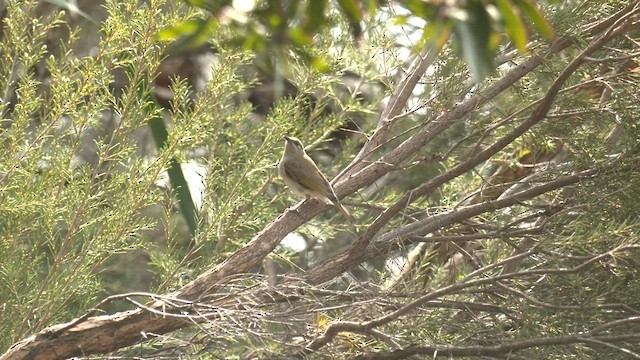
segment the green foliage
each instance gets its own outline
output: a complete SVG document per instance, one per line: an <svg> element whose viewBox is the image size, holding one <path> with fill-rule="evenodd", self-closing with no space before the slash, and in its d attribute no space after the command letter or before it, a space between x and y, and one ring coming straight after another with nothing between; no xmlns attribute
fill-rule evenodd
<svg viewBox="0 0 640 360"><path fill-rule="evenodd" d="M306 134L305 140L312 145L344 122L343 116L326 112L327 106L343 106L353 113L362 110L362 104L341 102L336 92L324 91L337 83L335 77L304 69L304 65L291 63L291 70L300 76L293 79L300 95L280 100L266 119L251 119L251 107L245 102L238 106L238 99L257 81L244 70L254 58L252 53L233 50L219 55L205 89L195 94L187 82L175 78L171 90L174 95L169 112L163 112L152 96L152 86L164 52L155 35L163 29L176 24L184 10L164 11L162 3L156 1L140 7L136 2L107 2L101 40L93 56L79 55L70 50L76 45L76 32L53 45L46 42L47 35L67 28L61 13L47 17L38 13L37 2L11 3L7 9L0 47L0 77L2 125L0 159L0 244L2 259L0 266L1 349L43 327L77 317L107 295L126 291L173 290L194 278L201 270L221 261L243 244L291 202L279 196L281 184L273 182L274 167L280 155L282 134ZM172 194L156 185L164 170L193 160L205 169L206 177L200 212L200 229L192 239L175 213ZM145 147L154 124L166 134L158 138L159 150Z"/></svg>
<svg viewBox="0 0 640 360"><path fill-rule="evenodd" d="M165 26L157 3L140 7L114 2L107 4L108 18L103 27L104 37L94 57L78 57L70 51L76 38L70 37L59 44L62 56L54 57L45 41L47 33L59 31L62 24L60 16L44 17L38 14L37 2L11 2L3 23L0 66L3 96L2 109L3 127L0 138L3 144L0 156L0 219L2 259L0 263L1 305L3 314L1 347L5 348L14 341L48 325L69 320L92 306L104 293L101 273L108 260L144 246L149 241L142 234L155 227L156 221L142 214L142 210L160 200L154 183L170 158L172 152L163 152L151 162L139 153L139 133L149 119L148 104L141 92L149 93L150 85L144 81L155 72L160 62L160 50L153 41L153 35ZM125 74L128 84L116 98L111 87L115 74Z"/></svg>
<svg viewBox="0 0 640 360"><path fill-rule="evenodd" d="M321 34L323 28L329 28L334 25L328 14L328 0L286 1L270 0L256 3L246 2L252 6L247 9L235 9L230 2L190 1L192 5L211 12L206 19L187 19L162 31L159 37L164 40L174 40L173 51L177 52L203 45L209 36L219 29L221 24L230 25L235 34L223 47L236 46L255 51L266 57L274 56L284 63L288 61L287 50L291 51L320 70L328 71L325 57L307 53L305 47L313 45L315 36ZM452 33L477 82L483 79L494 69L494 62L502 31L521 53L526 52L529 39L527 27L523 21L527 18L546 39L553 39L554 33L548 21L531 0L505 0L485 1L477 0L458 2L429 2L417 0L409 0L398 2L417 17L427 21L423 31L423 42L432 42L438 51L442 48ZM377 5L389 6L388 2L341 0L336 5L348 22L353 39L357 43L361 42L363 32L362 23L366 16L374 17L380 10ZM407 22L407 16L399 16L398 21Z"/></svg>
<svg viewBox="0 0 640 360"><path fill-rule="evenodd" d="M226 1L188 1L200 9L161 2L109 1L97 48L84 54L76 50L81 32L60 14L42 15L35 1L8 4L0 42L0 229L0 351L47 326L68 321L84 313L108 295L130 291L172 292L187 284L204 271L223 262L298 199L285 190L275 171L285 133L300 138L329 179L343 169L375 130L378 112L399 81L395 76L409 54L396 45L387 22L394 15L366 18L373 8L358 9L358 1L310 1L293 4L280 14L272 1L260 2L243 29L238 19L225 19ZM175 348L202 357L240 357L253 350L265 357L288 352L294 340L316 338L333 323L341 320L359 322L387 315L420 297L470 279L488 279L505 274L503 261L517 251L533 251L514 266L515 271L551 270L547 273L508 279L447 293L374 329L378 335L343 332L316 356L346 357L413 344L497 345L523 339L579 333L622 316L624 307L604 308L601 304L637 307L637 245L640 237L637 206L640 188L637 172L638 142L637 73L599 60L635 49L636 41L626 37L597 53L570 78L545 119L486 161L412 202L382 230L400 230L404 225L495 200L519 186L524 190L619 157L619 164L577 184L458 221L410 239L398 235L399 251L385 254L326 284L302 284L287 303L266 301L229 314L118 354L135 356ZM568 49L447 128L384 177L347 199L358 224L343 224L332 208L295 230L311 244L300 254L284 248L266 258L262 274L239 277L215 295L230 296L246 293L284 273L292 277L311 269L364 232L389 205L491 146L528 119L556 76L580 50L578 46ZM371 164L474 94L482 91L527 57L515 50L484 84L468 78L465 64L445 41L454 33L475 75L489 73L496 50L512 50L496 35L503 30L514 48L522 51L528 43L527 21L547 37L553 36L541 12L525 0L450 2L403 2L415 16L438 18L424 29L443 49L405 105L387 140L366 163ZM163 41L185 35L181 51L193 45L212 44L216 51L208 81L198 88L181 75L169 78L171 97L162 107L153 90L169 45ZM197 231L184 217L183 202L161 180L168 169L179 171L192 192L203 188L193 205L198 211ZM519 353L523 358L597 357L615 350L579 345L532 348ZM559 3L550 13L554 28L574 30L584 14L592 14L600 5L586 3L578 10ZM249 93L266 84L272 101L262 114L246 100ZM581 271L559 274L552 271L580 266L585 259L600 253L608 254ZM401 277L391 269L391 256L407 270ZM605 86L616 91L608 101L598 97ZM337 141L337 130L350 125L346 141ZM118 302L106 310L130 309L130 303ZM479 236L479 240L450 240L446 237ZM46 40L63 30L58 44ZM353 73L357 87L344 85ZM414 267L405 259L409 254L415 255ZM352 37L366 39L358 48ZM183 199L192 197L182 185ZM479 267L496 265L475 275ZM595 91L587 85L606 84Z"/></svg>

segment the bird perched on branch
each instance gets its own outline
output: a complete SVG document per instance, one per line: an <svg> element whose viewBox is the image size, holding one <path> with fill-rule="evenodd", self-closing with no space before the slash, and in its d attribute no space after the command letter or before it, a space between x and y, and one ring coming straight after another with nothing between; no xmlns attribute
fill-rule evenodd
<svg viewBox="0 0 640 360"><path fill-rule="evenodd" d="M294 192L305 197L304 199L315 198L327 204L334 206L342 212L349 220L353 221L353 217L344 207L337 198L331 185L327 179L314 162L306 153L303 145L299 139L284 135L285 145L284 152L278 167L280 176L282 177L286 185Z"/></svg>

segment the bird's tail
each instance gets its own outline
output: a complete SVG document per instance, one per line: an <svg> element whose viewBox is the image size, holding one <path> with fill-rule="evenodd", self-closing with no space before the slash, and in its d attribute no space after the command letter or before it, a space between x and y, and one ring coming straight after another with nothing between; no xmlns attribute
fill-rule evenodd
<svg viewBox="0 0 640 360"><path fill-rule="evenodd" d="M355 219L350 213L340 202L333 191L325 193L324 195L326 195L319 198L319 199L324 202L330 205L332 205L342 212L345 216L351 223L355 223Z"/></svg>
<svg viewBox="0 0 640 360"><path fill-rule="evenodd" d="M333 204L337 209L341 211L350 222L355 223L355 219L345 207L338 201L337 201L333 203Z"/></svg>

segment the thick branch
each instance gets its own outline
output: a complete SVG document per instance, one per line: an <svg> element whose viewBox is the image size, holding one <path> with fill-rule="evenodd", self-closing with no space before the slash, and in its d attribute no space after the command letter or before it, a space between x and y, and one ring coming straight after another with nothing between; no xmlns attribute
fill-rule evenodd
<svg viewBox="0 0 640 360"><path fill-rule="evenodd" d="M435 300L444 296L458 293L463 290L482 285L493 284L499 284L503 280L517 279L530 276L556 274L572 274L581 271L590 266L607 257L613 257L617 252L637 248L634 246L620 246L620 247L602 254L596 255L576 266L571 268L549 269L538 269L507 274L491 277L483 277L469 280L457 283L435 290L408 303L394 311L369 321L362 322L344 321L336 322L330 325L324 333L309 344L306 351L309 352L317 350L332 341L340 332L346 332L365 333L370 330L389 323L393 321L397 321L403 316L416 309L426 303ZM493 267L493 263L477 271L478 274L483 274L489 269ZM518 254L512 258L527 256L529 254ZM507 259L504 261L510 261L514 259Z"/></svg>
<svg viewBox="0 0 640 360"><path fill-rule="evenodd" d="M535 347L547 346L568 345L581 343L586 344L593 341L599 341L607 343L622 342L629 342L638 343L640 340L640 334L633 333L631 334L592 336L578 334L552 337L528 339L509 343L504 343L499 345L487 346L480 345L476 346L429 345L413 345L406 348L387 352L371 353L353 358L356 359L374 359L378 360L405 359L413 355L425 355L431 357L453 357L476 356L507 356L515 352Z"/></svg>
<svg viewBox="0 0 640 360"><path fill-rule="evenodd" d="M468 160L456 166L450 170L436 177L408 193L380 215L361 237L357 239L352 248L352 253L360 255L371 239L395 216L415 200L427 195L439 186L471 170L489 159L521 136L533 126L545 118L563 85L585 60L585 58L603 46L613 38L619 35L626 30L628 23L618 27L616 22L604 35L595 40L576 57L558 76L552 84L542 100L531 116L507 135L503 137L487 148ZM406 146L412 148L416 146L420 147L433 139L429 131L424 130L434 127L434 133L438 133L448 127L447 122L456 121L456 117L448 119L439 119L428 125L421 131L406 141L400 147L411 142L416 144ZM380 166L388 166L387 163L396 164L391 152L381 160ZM487 101L486 97L479 96L476 100L479 104ZM488 91L485 96L490 94L503 88L498 86L492 91ZM618 20L622 21L635 13L630 13ZM474 103L470 103L462 111L472 111L469 107ZM562 40L553 45L561 47ZM529 60L542 60L538 56ZM509 74L514 74L514 70Z"/></svg>
<svg viewBox="0 0 640 360"><path fill-rule="evenodd" d="M139 308L135 310L108 315L84 318L70 326L66 324L55 325L12 346L0 359L57 359L112 351L145 340L146 333L163 334L193 324L185 319L157 316ZM404 161L440 133L506 89L541 64L544 59L539 56L534 56L515 68L508 74L483 91L479 92L430 123L416 134L376 162L337 182L336 191L341 197L372 183ZM284 236L318 214L325 207L316 201L306 201L281 215L259 233L244 247L235 253L224 262L204 273L191 283L169 297L197 300L213 293L235 275L249 272L276 247ZM308 277L312 283L320 283L332 278L364 261L397 248L396 239L405 239L409 235L419 235L443 226L442 224L508 205L537 195L532 191L536 189L543 192L552 190L559 183L551 182L551 188L546 190L539 187L493 202L481 204L474 208L467 208L427 219L400 229L401 233L390 232L379 237L366 246L364 254L355 264L341 261L342 254L313 270ZM592 35L604 30L630 11L630 6L613 16L591 27L587 32ZM557 53L570 45L572 40L562 37L549 49L549 53ZM579 174L563 178L569 184L576 183L583 175ZM409 75L399 87L410 89L409 79L416 80ZM160 309L164 302L158 301L149 305Z"/></svg>
<svg viewBox="0 0 640 360"><path fill-rule="evenodd" d="M407 71L404 79L395 89L386 107L380 116L378 124L375 132L367 141L349 166L342 170L333 181L339 180L343 175L361 170L364 166L363 161L370 158L373 153L385 140L394 123L396 118L405 106L417 84L433 61L436 57L437 53L433 47L429 45L422 50L416 57Z"/></svg>
<svg viewBox="0 0 640 360"><path fill-rule="evenodd" d="M614 161L601 168L592 168L575 174L562 177L500 199L467 206L452 210L446 213L438 214L429 217L390 231L375 238L358 257L351 256L351 249L347 249L307 272L305 276L306 281L313 284L322 283L356 267L361 263L401 248L411 242L413 236L431 233L439 229L486 212L493 211L515 205L543 194L571 185L578 183L592 177L602 171L614 169L620 164Z"/></svg>

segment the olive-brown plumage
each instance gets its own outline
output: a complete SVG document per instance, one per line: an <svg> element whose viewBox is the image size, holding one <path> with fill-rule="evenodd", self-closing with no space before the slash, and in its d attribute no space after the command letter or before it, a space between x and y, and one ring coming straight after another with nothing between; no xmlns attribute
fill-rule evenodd
<svg viewBox="0 0 640 360"><path fill-rule="evenodd" d="M279 172L285 183L290 189L296 193L305 197L305 199L314 198L336 207L348 218L352 221L353 218L336 197L335 193L330 183L311 158L306 153L300 140L294 137L284 136L285 142L284 152L278 167Z"/></svg>

